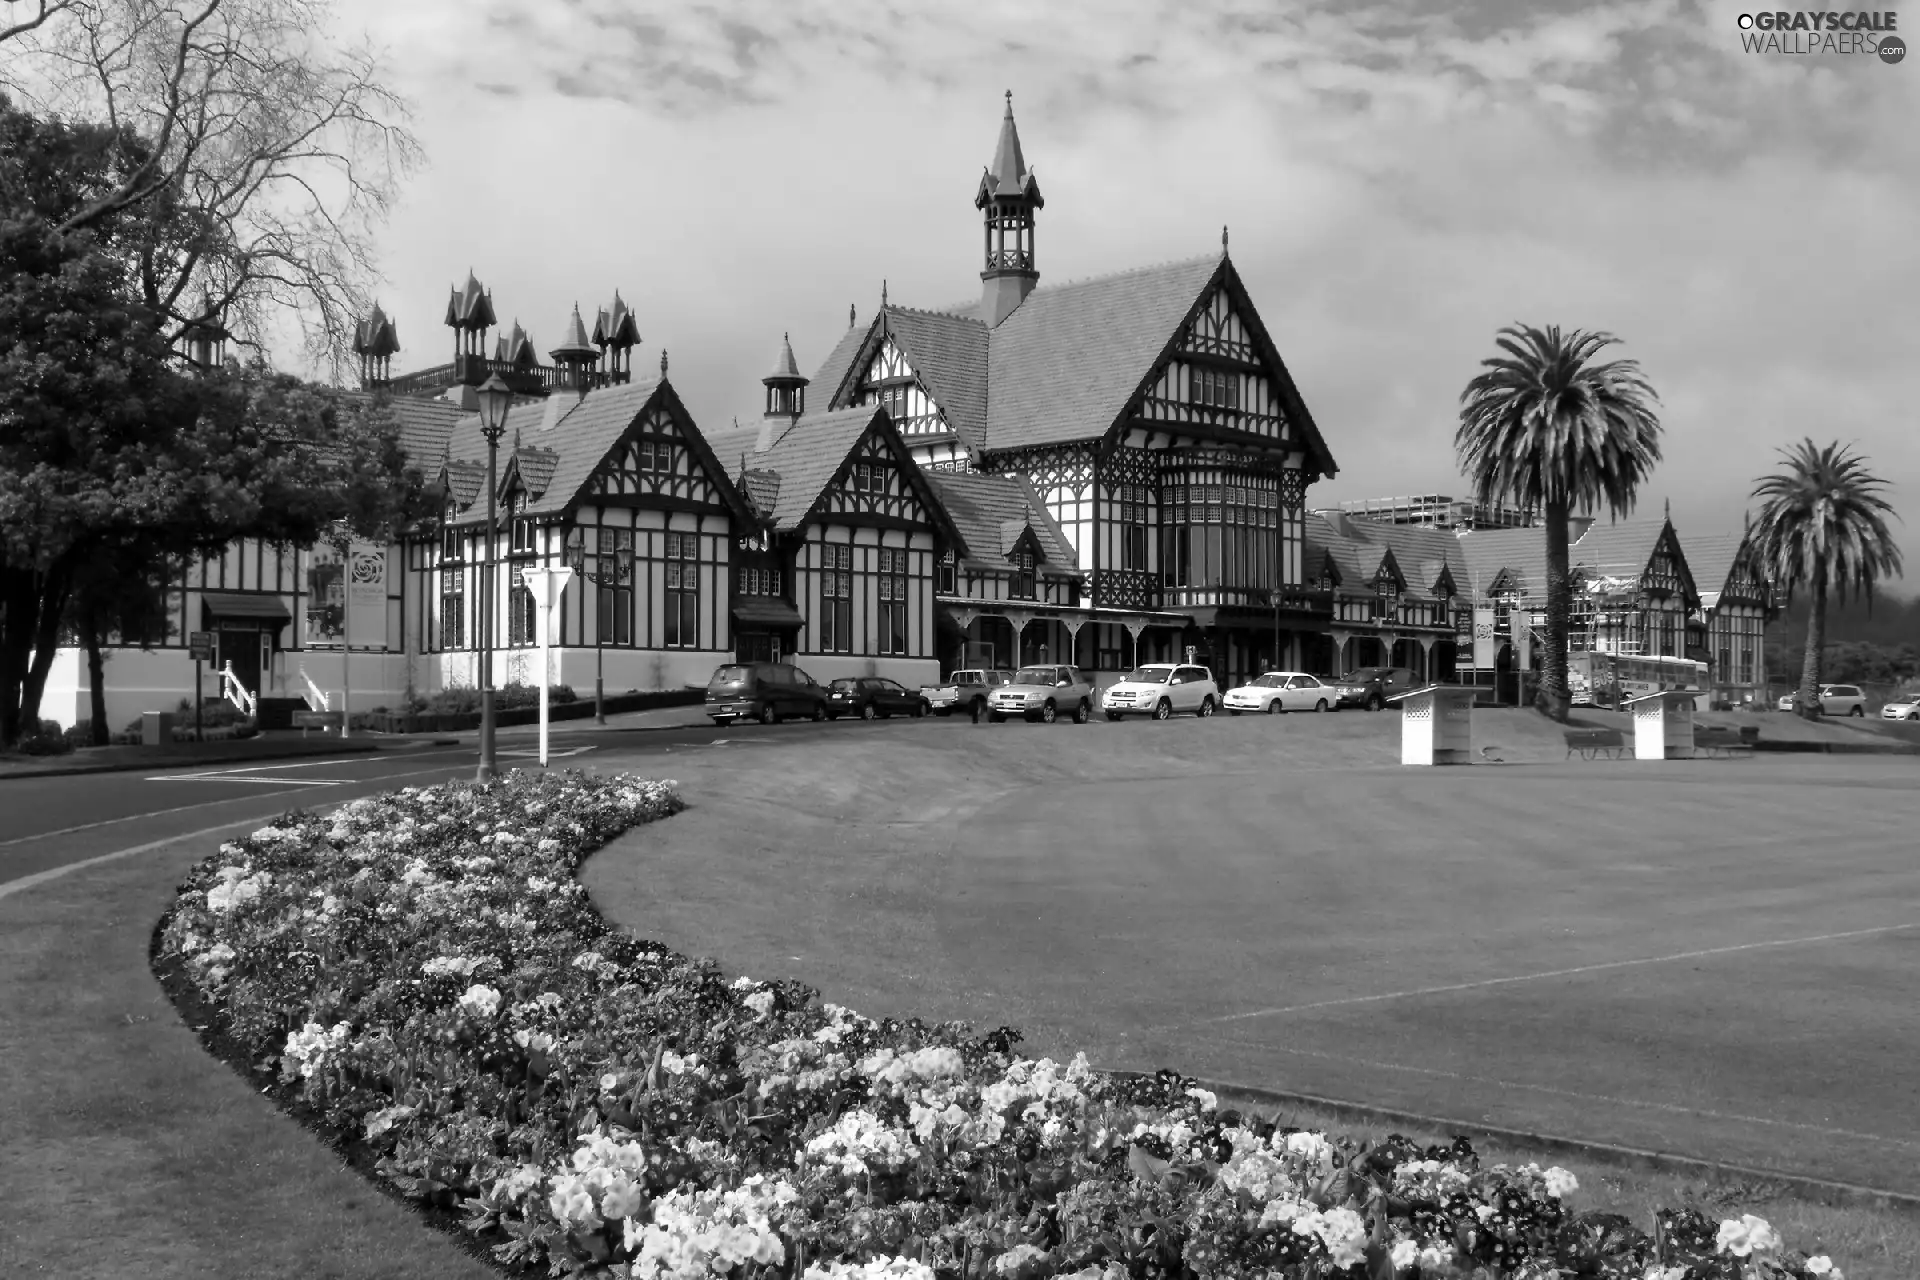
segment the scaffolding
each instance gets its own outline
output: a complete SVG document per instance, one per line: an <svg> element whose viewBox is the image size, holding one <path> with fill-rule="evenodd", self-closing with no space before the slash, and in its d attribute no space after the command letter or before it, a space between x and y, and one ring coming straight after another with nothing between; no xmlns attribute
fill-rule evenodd
<svg viewBox="0 0 1920 1280"><path fill-rule="evenodd" d="M1381 523L1447 530L1533 527L1537 522L1537 513L1531 509L1515 508L1440 495L1421 495L1362 499L1338 504L1338 509L1354 517Z"/></svg>

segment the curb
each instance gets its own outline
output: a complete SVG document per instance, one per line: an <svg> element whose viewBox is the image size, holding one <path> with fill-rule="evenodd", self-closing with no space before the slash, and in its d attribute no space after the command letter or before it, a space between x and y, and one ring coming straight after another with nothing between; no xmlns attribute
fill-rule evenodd
<svg viewBox="0 0 1920 1280"><path fill-rule="evenodd" d="M1776 740L1769 741L1763 739L1750 745L1754 751L1859 755L1920 755L1920 746L1892 743L1861 743Z"/></svg>
<svg viewBox="0 0 1920 1280"><path fill-rule="evenodd" d="M1785 1187L1807 1200L1832 1206L1899 1210L1920 1215L1920 1196L1905 1193L1688 1156L1439 1117L1308 1094L1193 1078L1198 1086L1227 1098L1283 1105L1311 1106L1359 1122L1407 1124L1429 1129L1484 1136L1518 1146L1659 1172L1730 1179L1739 1178ZM1115 1075L1143 1075L1147 1073L1115 1071Z"/></svg>
<svg viewBox="0 0 1920 1280"><path fill-rule="evenodd" d="M231 753L185 758L157 759L71 765L40 769L0 770L0 782L112 772L127 772L209 765L275 761L344 754L370 754L383 750L379 742L358 742L350 739L327 749L278 752ZM455 739L408 739L391 740L422 746L459 746Z"/></svg>

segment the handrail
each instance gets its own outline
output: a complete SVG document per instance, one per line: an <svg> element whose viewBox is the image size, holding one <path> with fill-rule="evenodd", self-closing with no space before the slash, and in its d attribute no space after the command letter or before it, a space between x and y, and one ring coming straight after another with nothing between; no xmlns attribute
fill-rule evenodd
<svg viewBox="0 0 1920 1280"><path fill-rule="evenodd" d="M302 666L299 670L299 675L306 685L308 692L304 695L310 710L320 712L331 710L328 695L318 687Z"/></svg>
<svg viewBox="0 0 1920 1280"><path fill-rule="evenodd" d="M239 709L249 716L256 715L256 697L243 686L233 671L229 660L223 667L221 674L224 695Z"/></svg>

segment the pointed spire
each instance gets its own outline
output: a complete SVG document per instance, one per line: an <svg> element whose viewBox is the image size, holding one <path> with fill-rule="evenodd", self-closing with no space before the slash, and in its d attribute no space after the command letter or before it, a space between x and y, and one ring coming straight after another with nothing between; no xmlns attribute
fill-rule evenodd
<svg viewBox="0 0 1920 1280"><path fill-rule="evenodd" d="M1670 497L1665 500L1665 518L1669 523L1671 520L1671 504Z"/></svg>
<svg viewBox="0 0 1920 1280"><path fill-rule="evenodd" d="M660 356L660 375L663 380L667 377L668 369L668 354L667 349L663 347Z"/></svg>
<svg viewBox="0 0 1920 1280"><path fill-rule="evenodd" d="M881 309L884 312L888 305L888 290L887 281L883 278L882 294L881 301Z"/></svg>
<svg viewBox="0 0 1920 1280"><path fill-rule="evenodd" d="M1006 91L1006 106L1001 130L993 160L989 167L987 176L995 193L1013 193L1022 190L1029 173L1020 144L1011 104L1011 90Z"/></svg>
<svg viewBox="0 0 1920 1280"><path fill-rule="evenodd" d="M849 308L849 329L856 327L856 309L855 304L850 303Z"/></svg>
<svg viewBox="0 0 1920 1280"><path fill-rule="evenodd" d="M790 343L790 334L783 333L782 343L772 372L768 380L782 380L797 379L801 377Z"/></svg>
<svg viewBox="0 0 1920 1280"><path fill-rule="evenodd" d="M1229 243L1228 225L1223 223L1221 239L1221 244L1224 256L1227 252Z"/></svg>

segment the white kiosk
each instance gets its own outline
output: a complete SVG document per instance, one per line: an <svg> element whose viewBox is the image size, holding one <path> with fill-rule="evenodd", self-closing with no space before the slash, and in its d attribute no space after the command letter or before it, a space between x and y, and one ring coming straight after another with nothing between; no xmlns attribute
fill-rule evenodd
<svg viewBox="0 0 1920 1280"><path fill-rule="evenodd" d="M1693 714L1696 692L1682 690L1666 690L1627 700L1624 705L1631 708L1634 720L1634 755L1637 760L1687 759L1695 755Z"/></svg>
<svg viewBox="0 0 1920 1280"><path fill-rule="evenodd" d="M1471 763L1470 737L1471 711L1477 692L1474 687L1435 685L1396 695L1388 701L1402 703L1402 764L1424 766Z"/></svg>

